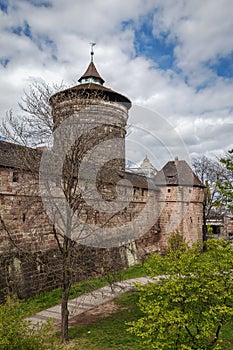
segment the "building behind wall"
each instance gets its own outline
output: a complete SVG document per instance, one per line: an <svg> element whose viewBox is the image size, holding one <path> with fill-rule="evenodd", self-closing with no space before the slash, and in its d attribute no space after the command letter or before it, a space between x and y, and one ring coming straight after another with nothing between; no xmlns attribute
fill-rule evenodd
<svg viewBox="0 0 233 350"><path fill-rule="evenodd" d="M207 217L206 222L210 232L209 231L209 236L211 237L218 238L233 239L233 222L232 218L229 214L225 213L220 213L212 210Z"/></svg>
<svg viewBox="0 0 233 350"><path fill-rule="evenodd" d="M100 275L110 270L123 268L128 266L156 251L163 252L168 238L172 232L180 232L190 244L202 238L203 186L185 161L176 159L167 163L161 171L154 171L146 157L144 164L149 172L149 179L146 175L125 171L125 138L128 113L131 103L128 98L104 86L104 82L92 61L87 70L80 79L80 84L55 94L50 100L55 130L71 115L77 118L77 123L81 129L85 130L85 125L93 122L95 126L88 135L84 133L77 146L82 150L77 152L76 164L80 163L83 153L88 154L98 144L117 138L121 140L120 147L116 150L120 156L105 164L98 176L98 187L104 201L110 202L116 198L116 184L121 180L128 180L133 185L133 200L113 218L106 220L106 214L96 210L91 211L91 215L88 219L90 223L95 224L99 223L105 219L107 223L106 228L117 227L134 221L145 208L148 197L148 191L152 191L156 202L157 219L150 228L139 237L127 241L120 247L110 248L96 248L77 245L75 262L76 266L74 281ZM20 297L27 297L43 290L50 290L60 285L61 261L56 240L53 233L53 227L44 210L38 190L38 168L40 163L41 151L23 147L0 140L0 213L1 217L0 232L0 252L1 256L0 267L1 272L0 287L1 291L17 292ZM96 121L104 116L107 120L106 125L101 124L96 126ZM142 230L146 220L146 216L140 223ZM148 183L153 184L152 188Z"/></svg>

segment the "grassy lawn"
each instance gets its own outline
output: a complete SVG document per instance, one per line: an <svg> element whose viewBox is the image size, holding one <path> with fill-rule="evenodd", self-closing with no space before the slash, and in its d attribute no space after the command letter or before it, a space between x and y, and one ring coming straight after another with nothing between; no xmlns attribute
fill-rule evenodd
<svg viewBox="0 0 233 350"><path fill-rule="evenodd" d="M86 326L78 325L70 329L69 334L72 342L67 347L67 349L84 350L88 349L105 350L115 349L126 350L130 350L135 349L139 350L150 349L140 345L139 339L127 332L127 327L126 322L134 320L141 316L141 313L136 304L138 299L138 293L126 293L115 300L115 302L124 308L118 312L104 319L100 320L93 324Z"/></svg>
<svg viewBox="0 0 233 350"><path fill-rule="evenodd" d="M233 348L233 321L232 324L228 325L224 327L223 326L222 332L222 336L224 340L222 344L222 348L225 350L232 350Z"/></svg>
<svg viewBox="0 0 233 350"><path fill-rule="evenodd" d="M90 350L94 349L99 350L112 350L116 349L123 350L151 350L151 347L140 344L141 340L127 331L128 325L125 323L139 319L142 315L137 304L139 296L139 292L128 292L113 301L120 307L118 311L104 318L99 317L90 319L90 324L85 325L75 324L69 330L70 342L63 346L59 345L59 335L57 334L56 342L57 346L53 346L54 350ZM109 284L119 281L137 277L146 276L146 271L144 265L138 264L126 270L115 272L108 275L102 278L91 279L72 286L70 293L71 299ZM21 302L21 306L27 315L31 315L39 311L57 304L61 302L61 289L57 289L50 292L45 292ZM223 340L221 347L224 350L233 350L233 320L232 323L227 325L222 328L220 336ZM209 256L205 253L201 255L202 263L208 263ZM159 269L156 264L154 273L157 275L166 273L166 271Z"/></svg>
<svg viewBox="0 0 233 350"><path fill-rule="evenodd" d="M78 283L72 286L70 292L69 298L72 299L81 295L87 293L115 282L138 277L145 276L146 272L144 267L142 264L138 264L133 266L128 269L115 272L109 274L102 278L98 278L92 279ZM21 302L21 307L25 312L28 317L38 312L53 306L61 303L61 289L59 288L48 292L43 292L39 294Z"/></svg>
<svg viewBox="0 0 233 350"><path fill-rule="evenodd" d="M137 305L139 294L138 292L129 292L115 299L115 303L120 306L118 311L110 316L97 320L91 324L87 325L76 325L69 329L70 342L64 346L59 345L59 336L57 333L57 340L53 347L54 350L85 350L89 349L104 350L116 349L123 350L151 350L151 348L140 344L140 339L128 332L126 322L134 321L143 316ZM141 265L135 265L129 269L112 274L100 279L93 279L73 285L69 298L73 298L101 287L107 285L111 282L144 276L146 275L145 268ZM30 315L41 310L49 307L61 302L61 290L57 289L50 292L42 293L21 303L22 308ZM222 347L223 350L233 350L233 323L222 328L222 336L223 340Z"/></svg>
<svg viewBox="0 0 233 350"><path fill-rule="evenodd" d="M100 320L93 324L84 326L78 325L71 328L69 333L71 340L70 344L63 349L85 350L89 349L104 350L118 350L151 350L151 347L147 347L144 345L140 345L139 339L135 336L127 332L127 327L126 322L132 321L137 319L142 315L137 306L137 304L139 293L128 292L116 299L116 303L126 308L104 319ZM227 350L233 350L233 329L232 324L223 328L222 333L224 337L224 341L222 345L222 349Z"/></svg>

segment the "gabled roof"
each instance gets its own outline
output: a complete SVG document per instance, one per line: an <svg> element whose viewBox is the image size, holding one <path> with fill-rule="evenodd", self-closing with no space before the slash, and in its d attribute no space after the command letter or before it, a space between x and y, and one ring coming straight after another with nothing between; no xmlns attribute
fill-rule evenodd
<svg viewBox="0 0 233 350"><path fill-rule="evenodd" d="M39 169L39 164L42 151L17 144L16 144L0 140L0 166L3 167L11 168L15 169L34 170Z"/></svg>
<svg viewBox="0 0 233 350"><path fill-rule="evenodd" d="M0 167L11 168L21 170L34 170L38 171L42 152L42 150L32 148L4 141L0 141ZM102 180L109 183L116 183L120 180L125 179L130 181L134 187L144 188L147 189L148 187L148 181L151 181L144 176L127 172L108 171L107 174L104 174L104 178Z"/></svg>
<svg viewBox="0 0 233 350"><path fill-rule="evenodd" d="M187 163L183 160L179 161L170 161L158 172L154 178L149 179L145 176L128 172L116 173L109 174L105 178L105 182L116 183L122 178L130 181L134 187L144 188L148 188L148 180L153 186L182 186L205 187L193 172ZM42 152L41 150L35 149L4 141L0 141L0 167L3 167L16 169L34 171L38 171Z"/></svg>
<svg viewBox="0 0 233 350"><path fill-rule="evenodd" d="M102 85L105 82L103 78L101 77L96 68L93 62L90 62L90 63L87 69L83 75L82 75L78 81L81 82L82 80L83 79L93 77L99 79Z"/></svg>
<svg viewBox="0 0 233 350"><path fill-rule="evenodd" d="M178 160L172 161L170 161L155 175L154 180L156 184L156 185L163 186L169 185L174 186L184 186L201 187L205 187L194 173L185 160L181 160L181 161L177 159Z"/></svg>
<svg viewBox="0 0 233 350"><path fill-rule="evenodd" d="M149 178L144 175L138 174L133 173L125 171L123 177L125 179L129 181L134 187L146 189L152 189L158 191L160 190L154 186L154 182Z"/></svg>

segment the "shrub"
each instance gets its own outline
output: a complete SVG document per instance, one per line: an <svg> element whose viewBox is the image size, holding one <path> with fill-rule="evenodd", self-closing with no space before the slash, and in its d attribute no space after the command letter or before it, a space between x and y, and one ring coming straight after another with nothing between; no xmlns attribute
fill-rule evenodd
<svg viewBox="0 0 233 350"><path fill-rule="evenodd" d="M29 321L25 320L25 315L20 306L20 302L7 297L5 304L0 305L0 350L43 350L54 349L53 345L52 328L52 324L49 322L39 326L40 325L34 326L30 325Z"/></svg>
<svg viewBox="0 0 233 350"><path fill-rule="evenodd" d="M158 272L166 274L158 280L139 287L140 291L139 306L144 315L137 321L130 323L129 331L141 338L143 344L149 345L151 349L168 350L182 350L221 349L221 332L223 325L230 324L233 319L233 251L229 242L222 240L209 240L205 243L207 250L202 254L202 244L196 244L190 247L185 243L168 248L166 256L153 255L148 261L147 266L148 273L153 279Z"/></svg>

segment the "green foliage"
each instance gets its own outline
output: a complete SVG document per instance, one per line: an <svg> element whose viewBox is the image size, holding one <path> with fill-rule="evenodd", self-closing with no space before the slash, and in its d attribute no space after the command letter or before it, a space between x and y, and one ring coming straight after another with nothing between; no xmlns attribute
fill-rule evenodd
<svg viewBox="0 0 233 350"><path fill-rule="evenodd" d="M0 349L3 350L45 350L54 349L53 342L53 338L51 334L52 326L49 322L41 326L36 326L34 327L30 326L29 322L24 319L25 315L20 306L21 306L19 301L13 300L7 297L6 303L1 305L0 306Z"/></svg>
<svg viewBox="0 0 233 350"><path fill-rule="evenodd" d="M93 323L86 325L76 325L68 331L71 339L68 345L63 345L65 350L93 350L151 350L151 345L147 346L141 343L140 338L128 332L126 322L131 322L143 316L141 311L137 305L140 293L136 292L127 292L114 300L115 304L119 307L118 312L106 317L102 319L96 319ZM233 333L232 331L233 323L223 328L224 341L222 345L224 350L233 350Z"/></svg>
<svg viewBox="0 0 233 350"><path fill-rule="evenodd" d="M116 309L118 307L118 312L106 317L99 319L92 323L87 325L77 325L69 330L69 335L71 340L66 349L82 350L86 349L105 350L145 350L151 350L150 347L146 347L140 343L140 339L127 332L127 328L126 321L132 321L141 316L141 311L137 308L138 292L128 292L114 300Z"/></svg>
<svg viewBox="0 0 233 350"><path fill-rule="evenodd" d="M220 192L222 196L222 203L220 204L226 204L229 211L233 211L233 149L229 151L228 150L226 157L223 158L219 161L224 164L226 169L227 169L229 175L225 181L218 181L217 184Z"/></svg>
<svg viewBox="0 0 233 350"><path fill-rule="evenodd" d="M183 235L178 232L174 232L170 237L169 239L168 246L166 252L167 253L175 252L179 254L183 252L187 249L187 245L183 237Z"/></svg>
<svg viewBox="0 0 233 350"><path fill-rule="evenodd" d="M233 251L229 242L222 240L207 240L206 245L206 251L202 254L203 248L199 243L190 247L183 241L176 250L171 243L165 256L153 255L147 262L148 274L155 280L139 288L141 292L138 305L144 316L135 321L130 323L129 331L141 338L141 342L152 349L166 350L171 349L196 350L221 349L221 331L223 326L232 323L233 319ZM154 278L159 272L165 274L158 279ZM174 242L174 236L170 243Z"/></svg>
<svg viewBox="0 0 233 350"><path fill-rule="evenodd" d="M213 229L211 225L207 225L207 229L208 235L213 237Z"/></svg>

